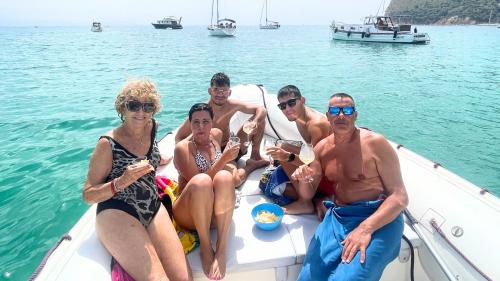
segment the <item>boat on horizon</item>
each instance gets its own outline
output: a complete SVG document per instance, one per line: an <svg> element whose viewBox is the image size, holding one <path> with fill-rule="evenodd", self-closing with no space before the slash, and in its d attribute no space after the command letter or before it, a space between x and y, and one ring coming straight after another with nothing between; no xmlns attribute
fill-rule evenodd
<svg viewBox="0 0 500 281"><path fill-rule="evenodd" d="M91 31L94 32L102 32L102 26L100 22L93 22L92 24Z"/></svg>
<svg viewBox="0 0 500 281"><path fill-rule="evenodd" d="M333 40L365 42L395 43L416 44L426 44L430 43L430 36L426 33L419 33L416 26L412 29L412 24L395 24L390 16L367 16L362 24L348 24L341 22L332 21L330 27Z"/></svg>
<svg viewBox="0 0 500 281"><path fill-rule="evenodd" d="M235 36L236 28L236 21L232 19L228 18L224 18L220 19L219 16L219 0L212 0L212 7L211 20L210 24L207 28L209 31L209 35L214 36L222 37L226 37ZM216 6L216 20L214 24L214 6Z"/></svg>
<svg viewBox="0 0 500 281"><path fill-rule="evenodd" d="M259 24L260 29L269 29L267 30L279 29L280 27L280 26L279 22L275 21L268 20L268 0L265 0L264 2L263 9L261 12L261 14ZM265 8L265 22L263 25L262 22L263 11Z"/></svg>
<svg viewBox="0 0 500 281"><path fill-rule="evenodd" d="M182 17L178 18L174 16L169 16L159 20L157 20L157 22L151 24L153 25L155 29L169 29L167 28L174 29L183 29L183 27L181 24Z"/></svg>
<svg viewBox="0 0 500 281"><path fill-rule="evenodd" d="M485 189L480 188L446 169L438 163L430 161L399 144L390 142L399 159L402 174L409 198L409 204L405 212L405 226L399 256L387 266L382 276L381 281L479 280L498 280L500 276L500 256L494 253L500 246L500 199ZM228 244L226 280L246 281L251 280L295 280L301 268L309 242L319 222L316 215L285 215L281 226L272 231L263 231L255 227L251 213L252 208L263 202L269 202L258 186L264 167L250 174L242 186L238 188L239 206L234 211ZM95 231L96 203L89 208L75 225L48 254L36 272L38 281L86 280L109 281L111 256L99 241ZM269 94L264 87L252 84L232 86L231 98L262 106L268 110L264 138L295 140L303 141L295 124L288 121L277 105L278 101L276 94ZM207 280L202 270L199 248L187 255L195 280ZM157 143L162 154L173 155L175 144L175 131L166 135ZM174 164L158 167L157 174L176 180L178 174ZM230 121L231 131L236 131L250 115L237 112ZM248 155L239 160L238 165L244 165ZM215 240L215 229L210 235Z"/></svg>

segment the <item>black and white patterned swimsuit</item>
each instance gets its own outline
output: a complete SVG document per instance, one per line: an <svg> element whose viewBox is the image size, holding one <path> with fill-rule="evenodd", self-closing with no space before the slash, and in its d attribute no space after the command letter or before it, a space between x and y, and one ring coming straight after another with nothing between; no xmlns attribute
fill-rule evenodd
<svg viewBox="0 0 500 281"><path fill-rule="evenodd" d="M217 150L215 144L211 141L212 146L214 147L215 153L215 158L213 162L211 160L207 160L203 155L198 149L196 144L193 140L193 143L196 149L196 152L194 156L196 164L200 173L204 173L209 170L216 160L220 159L220 158L222 154L220 150Z"/></svg>
<svg viewBox="0 0 500 281"><path fill-rule="evenodd" d="M155 172L151 172L142 177L123 190L118 192L111 198L105 201L98 203L97 210L97 214L106 209L119 209L129 214L139 220L144 227L148 227L153 218L159 210L161 202L159 196L156 185ZM114 139L108 136L101 136L101 138L105 138L110 142L113 156L112 165L112 169L106 180L108 182L122 175L128 165L134 164L138 157L129 151ZM146 156L152 166L156 169L160 162L160 154L158 146L155 140L156 132L156 124L153 118L153 126L151 134L151 144Z"/></svg>

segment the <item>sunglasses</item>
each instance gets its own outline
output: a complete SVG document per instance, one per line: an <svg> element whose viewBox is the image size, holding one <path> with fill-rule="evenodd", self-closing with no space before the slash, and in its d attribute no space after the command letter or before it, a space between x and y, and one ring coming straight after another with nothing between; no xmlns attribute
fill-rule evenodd
<svg viewBox="0 0 500 281"><path fill-rule="evenodd" d="M279 103L278 105L279 109L284 110L285 110L287 105L290 107L294 107L295 106L297 101L300 98L294 98L290 99L285 102Z"/></svg>
<svg viewBox="0 0 500 281"><path fill-rule="evenodd" d="M135 100L129 100L126 105L128 110L134 112L138 112L142 107L142 110L146 113L151 113L155 111L156 107L153 102L147 102L143 103Z"/></svg>
<svg viewBox="0 0 500 281"><path fill-rule="evenodd" d="M332 115L339 116L341 111L345 116L349 116L352 115L355 111L355 107L353 106L343 106L345 107L330 106L328 109L328 113Z"/></svg>
<svg viewBox="0 0 500 281"><path fill-rule="evenodd" d="M216 93L220 94L224 94L224 95L229 93L230 89L229 87L212 87L213 91Z"/></svg>

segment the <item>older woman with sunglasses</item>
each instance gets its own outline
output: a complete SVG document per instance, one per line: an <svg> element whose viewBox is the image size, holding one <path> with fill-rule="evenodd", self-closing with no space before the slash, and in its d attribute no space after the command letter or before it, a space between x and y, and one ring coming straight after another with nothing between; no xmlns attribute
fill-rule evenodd
<svg viewBox="0 0 500 281"><path fill-rule="evenodd" d="M180 242L167 212L160 202L155 180L155 170L159 164L161 157L155 140L157 124L152 116L160 110L160 97L154 84L147 80L134 80L126 83L116 98L115 108L122 121L121 125L101 136L91 157L88 174L83 190L83 198L88 203L97 203L96 232L101 242L123 269L136 280L189 280L193 278Z"/></svg>
<svg viewBox="0 0 500 281"><path fill-rule="evenodd" d="M175 221L184 228L197 230L200 240L200 252L203 269L208 278L218 280L224 278L226 267L226 256L228 236L235 204L235 186L241 183L234 166L227 165L237 157L239 150L239 144L230 142L221 153L222 130L212 128L214 115L211 107L205 103L200 103L192 106L189 112L189 121L192 137L180 141L176 146L174 154L174 162L179 174L179 181L180 195L174 203L173 210ZM216 227L217 235L217 240L215 252L211 246L210 229L211 224Z"/></svg>

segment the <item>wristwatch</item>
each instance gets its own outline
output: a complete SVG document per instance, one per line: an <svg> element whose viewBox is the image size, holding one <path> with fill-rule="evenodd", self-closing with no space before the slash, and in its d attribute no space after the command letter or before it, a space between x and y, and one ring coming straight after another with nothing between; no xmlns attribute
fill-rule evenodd
<svg viewBox="0 0 500 281"><path fill-rule="evenodd" d="M288 156L287 162L292 162L295 158L295 154L294 153L290 153Z"/></svg>

